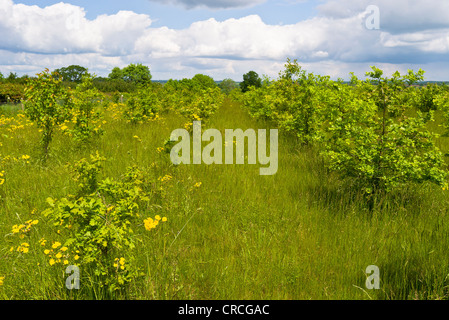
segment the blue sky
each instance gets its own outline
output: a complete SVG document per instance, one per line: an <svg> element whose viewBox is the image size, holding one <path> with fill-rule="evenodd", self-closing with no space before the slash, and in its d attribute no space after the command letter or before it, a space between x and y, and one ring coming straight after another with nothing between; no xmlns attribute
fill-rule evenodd
<svg viewBox="0 0 449 320"><path fill-rule="evenodd" d="M142 63L150 67L154 80L191 77L197 73L207 74L218 80L229 78L240 81L243 74L251 70L272 78L276 77L288 58L297 59L304 69L334 78L349 79L349 72L354 72L361 78L374 64L390 74L397 70L404 72L408 69L425 69L427 80L449 80L449 0L277 0L215 0L130 0L126 1L108 0L68 0L64 1L0 0L0 69L2 73L34 74L46 68L53 69L74 64L85 66L93 73L106 77L114 66L123 67L130 63ZM378 9L379 15L368 9L371 4ZM373 27L378 18L379 28L369 28L368 21Z"/></svg>

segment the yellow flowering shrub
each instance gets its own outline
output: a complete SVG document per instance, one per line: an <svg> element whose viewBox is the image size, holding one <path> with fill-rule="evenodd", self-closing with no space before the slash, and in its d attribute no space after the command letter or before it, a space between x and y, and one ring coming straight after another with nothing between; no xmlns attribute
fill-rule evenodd
<svg viewBox="0 0 449 320"><path fill-rule="evenodd" d="M145 208L149 207L152 189L145 173L136 167L129 167L121 180L115 180L110 178L100 179L99 175L103 159L97 154L89 160L83 159L73 165L74 171L74 178L80 183L77 194L58 199L47 198L49 208L44 211L44 215L48 217L58 231L61 240L47 243L41 243L50 266L73 264L84 267L85 273L89 273L95 277L98 285L106 290L120 290L141 274L138 266L134 263L133 251L139 238L133 230L141 225L139 218L144 214ZM160 221L167 222L167 217L156 216L154 220L148 218L143 224L148 231L151 225L157 225Z"/></svg>

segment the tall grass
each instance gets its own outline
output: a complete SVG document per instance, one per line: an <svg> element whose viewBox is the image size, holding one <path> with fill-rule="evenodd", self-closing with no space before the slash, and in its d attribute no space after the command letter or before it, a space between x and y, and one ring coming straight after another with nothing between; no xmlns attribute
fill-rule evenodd
<svg viewBox="0 0 449 320"><path fill-rule="evenodd" d="M431 185L411 185L382 199L374 210L370 211L357 190L324 169L318 153L312 147L300 147L295 138L279 132L279 169L275 176L259 176L259 165L172 165L166 153L156 151L169 137L172 130L183 127L184 119L168 113L162 120L134 126L120 121L110 121L105 126L105 135L87 145L82 145L61 134L54 137L47 166L39 164L38 133L33 126L17 132L13 139L2 137L1 155L31 155L30 164L17 163L5 167L7 178L0 192L0 276L5 276L4 284L0 288L0 297L4 299L304 299L446 299L448 294L449 252L447 245L449 229L447 192ZM166 196L154 205L162 207L169 220L164 226L145 235L135 253L144 275L131 284L127 291L113 296L106 296L95 290L95 279L82 278L80 291L66 291L64 268L49 267L41 248L35 243L48 231L40 212L46 208L45 198L61 198L75 188L66 163L72 163L97 151L107 159L102 176L119 178L127 166L136 165L149 169L155 176L173 175L173 182L167 187ZM270 129L272 124L252 119L235 103L228 100L206 125L220 130L237 128ZM32 216L42 219L29 242L34 244L27 255L9 255L11 226L23 222ZM380 270L380 290L367 290L365 268L376 264ZM447 151L447 138L441 138L438 144Z"/></svg>

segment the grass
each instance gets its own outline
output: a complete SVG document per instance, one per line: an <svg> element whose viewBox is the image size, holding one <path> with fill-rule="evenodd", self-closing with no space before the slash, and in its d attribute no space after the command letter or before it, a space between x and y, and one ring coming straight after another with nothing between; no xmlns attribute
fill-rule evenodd
<svg viewBox="0 0 449 320"><path fill-rule="evenodd" d="M42 219L29 242L33 244L28 254L9 255L11 226L35 217L41 219L40 212L47 207L46 197L60 198L74 189L67 163L72 163L97 151L108 159L104 167L103 176L119 178L127 166L135 164L152 170L155 176L173 175L173 180L167 187L167 196L159 202L169 220L159 229L145 235L145 242L138 246L135 256L145 275L131 284L126 292L112 298L123 299L443 299L448 299L449 250L446 244L449 239L447 191L431 185L410 185L382 200L382 205L370 212L360 195L322 167L322 163L315 150L297 145L295 138L279 132L279 169L275 176L259 176L259 165L171 165L167 154L157 152L173 130L184 126L184 119L170 114L159 121L134 126L109 119L105 127L105 135L88 145L80 145L59 132L50 146L51 154L46 167L40 164L36 145L40 138L36 128L28 127L10 133L0 128L8 137L2 136L1 154L14 156L31 155L29 164L17 161L6 166L6 181L0 192L0 276L6 276L0 290L0 299L74 299L109 298L83 288L93 279L82 279L80 292L68 292L65 288L65 269L49 267L36 241L49 232ZM210 120L207 126L221 130L236 128L270 129L272 124L251 119L236 103L227 102ZM380 268L380 290L369 290L365 287L366 269L371 264ZM449 150L446 138L441 138L439 144L442 149ZM8 115L15 115L18 111L10 111ZM200 181L201 187L193 186Z"/></svg>

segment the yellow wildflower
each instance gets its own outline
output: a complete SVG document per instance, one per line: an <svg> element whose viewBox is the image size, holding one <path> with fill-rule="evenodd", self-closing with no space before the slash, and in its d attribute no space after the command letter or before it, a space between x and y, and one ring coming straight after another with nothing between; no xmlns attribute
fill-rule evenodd
<svg viewBox="0 0 449 320"><path fill-rule="evenodd" d="M150 217L144 220L144 225L145 229L149 231L152 229L156 228L156 227L159 223L159 221L166 222L167 220L166 216L161 218L159 215L156 215L154 220Z"/></svg>
<svg viewBox="0 0 449 320"><path fill-rule="evenodd" d="M19 225L13 225L12 230L13 233L19 233L21 229L25 227L25 225L21 225L23 224Z"/></svg>
<svg viewBox="0 0 449 320"><path fill-rule="evenodd" d="M55 249L59 247L60 245L61 247L61 243L59 242L55 242L54 244L53 242L52 248Z"/></svg>
<svg viewBox="0 0 449 320"><path fill-rule="evenodd" d="M133 137L133 138L140 142L142 142L142 140L136 135L134 136Z"/></svg>
<svg viewBox="0 0 449 320"><path fill-rule="evenodd" d="M24 253L28 253L29 251L29 244L27 243L22 243L17 249L18 252Z"/></svg>
<svg viewBox="0 0 449 320"><path fill-rule="evenodd" d="M121 258L119 259L120 258L115 258L114 261L113 266L116 268L118 268L120 262L120 265L122 260L123 259L125 258Z"/></svg>
<svg viewBox="0 0 449 320"><path fill-rule="evenodd" d="M159 177L158 180L162 182L170 181L172 178L172 176L167 174L168 175L166 175L163 177Z"/></svg>
<svg viewBox="0 0 449 320"><path fill-rule="evenodd" d="M150 231L152 229L156 227L155 221L151 218L146 218L148 219L144 220L144 225L146 230Z"/></svg>
<svg viewBox="0 0 449 320"><path fill-rule="evenodd" d="M202 184L202 182L197 182L194 186L194 187L199 188Z"/></svg>

